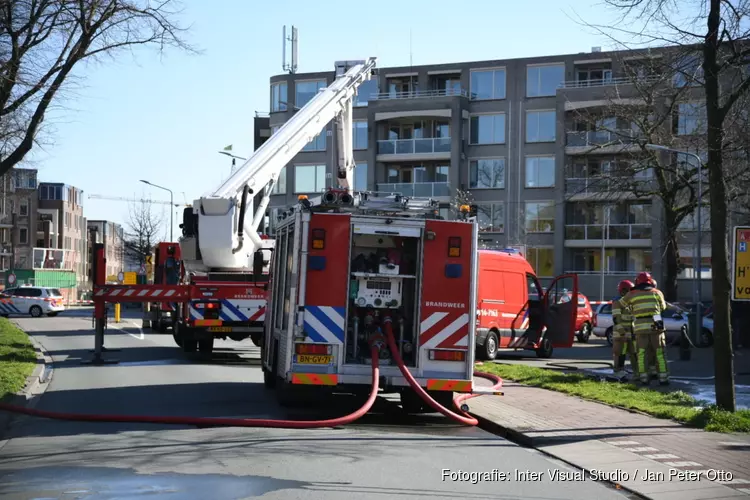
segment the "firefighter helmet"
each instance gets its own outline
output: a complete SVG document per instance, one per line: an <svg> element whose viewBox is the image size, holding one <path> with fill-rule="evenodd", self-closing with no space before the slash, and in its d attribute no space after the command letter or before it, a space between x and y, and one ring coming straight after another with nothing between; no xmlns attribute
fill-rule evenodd
<svg viewBox="0 0 750 500"><path fill-rule="evenodd" d="M623 280L618 283L618 293L622 296L623 296L627 293L634 287L634 283L628 280Z"/></svg>
<svg viewBox="0 0 750 500"><path fill-rule="evenodd" d="M637 284L635 285L653 284L653 279L649 272L640 272L637 277L635 283Z"/></svg>

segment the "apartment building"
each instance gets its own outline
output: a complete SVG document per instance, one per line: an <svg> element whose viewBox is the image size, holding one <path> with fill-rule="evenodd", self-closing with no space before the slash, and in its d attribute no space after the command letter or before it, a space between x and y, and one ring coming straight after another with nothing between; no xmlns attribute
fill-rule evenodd
<svg viewBox="0 0 750 500"><path fill-rule="evenodd" d="M103 220L87 220L87 227L89 234L89 254L92 246L94 236L92 232L96 235L96 242L100 242L104 243L104 247L106 262L106 271L107 281L116 281L119 273L126 270L125 256L124 229L120 224L114 222ZM88 270L89 276L91 271L91 263L89 262Z"/></svg>
<svg viewBox="0 0 750 500"><path fill-rule="evenodd" d="M37 169L15 168L0 178L0 195L3 199L0 203L0 270L6 271L12 268L27 268L31 267L33 248L36 242L35 234L37 221Z"/></svg>
<svg viewBox="0 0 750 500"><path fill-rule="evenodd" d="M614 93L626 101L633 93L633 82L650 75L630 71L642 61L660 56L649 52L602 52L596 47L591 52L541 57L406 67L379 68L374 79L360 86L354 109L355 189L392 191L450 201L458 191L469 192L479 207L482 244L487 247L518 247L542 278L569 272L577 272L582 292L595 299L612 296L618 281L645 269L661 278L664 241L662 207L657 199L635 195L609 184L620 161L631 161L635 152L626 139L611 147L615 133L632 126L620 117L608 116L607 101ZM274 190L270 213L272 222L279 208L296 201L298 194L313 194L335 183L332 123L286 166ZM271 76L269 127L273 133L319 91L334 80L334 71ZM683 267L677 293L682 300L693 299L693 256L697 248L692 216L681 227L679 246ZM703 299L711 297L709 238L704 216L703 271ZM696 125L687 103L675 118L675 134L694 132ZM595 124L581 119L583 111L602 114ZM644 170L642 180L648 182L653 173Z"/></svg>
<svg viewBox="0 0 750 500"><path fill-rule="evenodd" d="M55 269L74 271L76 278L76 288L81 291L88 289L88 283L86 277L87 262L86 221L83 215L83 191L76 187L61 183L41 182L38 189L38 210L47 223L41 222L38 234L38 249L35 256L35 268L48 267L47 260L51 249L57 249L62 255L62 259L56 259Z"/></svg>

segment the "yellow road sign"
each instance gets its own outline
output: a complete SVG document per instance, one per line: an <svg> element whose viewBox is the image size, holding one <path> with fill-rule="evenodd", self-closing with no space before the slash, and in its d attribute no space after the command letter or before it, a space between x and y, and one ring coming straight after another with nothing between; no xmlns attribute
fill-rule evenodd
<svg viewBox="0 0 750 500"><path fill-rule="evenodd" d="M149 253L149 255L146 255L146 259L145 260L146 264L152 264L152 257Z"/></svg>
<svg viewBox="0 0 750 500"><path fill-rule="evenodd" d="M147 263L146 266L146 275L149 276L153 273L153 265L149 263Z"/></svg>
<svg viewBox="0 0 750 500"><path fill-rule="evenodd" d="M732 300L739 301L750 301L750 226L735 226L734 231L732 254L733 271L732 278Z"/></svg>
<svg viewBox="0 0 750 500"><path fill-rule="evenodd" d="M129 285L133 285L137 284L137 273L135 272L125 272L124 275L123 284Z"/></svg>

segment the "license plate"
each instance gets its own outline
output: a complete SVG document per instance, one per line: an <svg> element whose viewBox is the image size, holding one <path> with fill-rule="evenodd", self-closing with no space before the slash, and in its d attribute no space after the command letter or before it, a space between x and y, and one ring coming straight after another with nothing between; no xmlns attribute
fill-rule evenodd
<svg viewBox="0 0 750 500"><path fill-rule="evenodd" d="M317 364L322 365L331 363L332 359L332 355L296 355L296 364Z"/></svg>
<svg viewBox="0 0 750 500"><path fill-rule="evenodd" d="M232 327L209 327L208 330L210 332L231 332L233 331Z"/></svg>

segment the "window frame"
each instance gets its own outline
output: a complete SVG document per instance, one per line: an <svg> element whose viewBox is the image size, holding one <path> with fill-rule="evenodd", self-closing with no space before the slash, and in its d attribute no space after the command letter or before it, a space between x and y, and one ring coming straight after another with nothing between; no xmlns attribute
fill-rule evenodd
<svg viewBox="0 0 750 500"><path fill-rule="evenodd" d="M287 190L287 165L285 165L280 171L276 182L270 194L273 195L285 195Z"/></svg>
<svg viewBox="0 0 750 500"><path fill-rule="evenodd" d="M327 78L323 77L324 78L311 78L307 79L295 80L294 84L295 88L294 105L294 109L300 109L312 100L313 97L319 93L321 89L327 87L328 83ZM315 83L313 82L323 83L323 87L318 87L313 95L309 100L304 103L300 104L299 99L299 90L298 88L300 84L311 83Z"/></svg>
<svg viewBox="0 0 750 500"><path fill-rule="evenodd" d="M368 162L364 161L364 162L355 162L355 166L353 176L353 189L357 191L366 191L368 184ZM364 180L365 186L359 186L357 182L357 173L362 171L364 170ZM364 166L364 169L359 168Z"/></svg>
<svg viewBox="0 0 750 500"><path fill-rule="evenodd" d="M368 148L369 142L368 138L369 128L368 120L364 119L359 119L357 120L353 120L352 125L352 135L353 133L352 142L352 146L353 150L367 150ZM361 123L364 123L365 135L365 143L363 147L357 143L357 136L358 138L357 130L358 126L356 125Z"/></svg>
<svg viewBox="0 0 750 500"><path fill-rule="evenodd" d="M305 144L305 146L299 152L318 152L327 151L327 135L328 130L327 125L323 130L313 138L313 140Z"/></svg>
<svg viewBox="0 0 750 500"><path fill-rule="evenodd" d="M554 189L556 186L556 178L557 168L556 163L557 159L556 155L543 155L526 155L524 159L524 185L525 189ZM541 159L552 159L553 163L552 170L552 185L544 185L529 186L529 180L530 178L528 174L529 164L529 160L538 160ZM537 174L539 170L539 165L537 162Z"/></svg>
<svg viewBox="0 0 750 500"><path fill-rule="evenodd" d="M271 94L270 98L271 104L270 109L270 113L286 112L289 108L289 86L287 81L281 81L279 82L275 82L271 84L270 93ZM282 102L281 99L281 87L286 87L286 100ZM275 100L274 93L274 89L279 88L278 95L278 101Z"/></svg>
<svg viewBox="0 0 750 500"><path fill-rule="evenodd" d="M25 227L20 227L19 230L19 244L21 245L25 245L29 244L29 229ZM22 237L23 234L27 235L25 236L27 237Z"/></svg>
<svg viewBox="0 0 750 500"><path fill-rule="evenodd" d="M501 226L500 230L483 230L480 225L479 232L481 234L487 233L492 234L505 234L505 227L507 223L507 216L506 203L503 201L488 201L486 202L478 202L476 203L478 211L477 218L477 222L479 225L479 215L483 206L491 206L490 219L493 224L495 220L495 210L496 206L501 206L503 211L502 216L499 222Z"/></svg>
<svg viewBox="0 0 750 500"><path fill-rule="evenodd" d="M469 145L473 146L492 145L503 145L507 143L507 114L504 112L489 112L485 113L474 113L469 115ZM473 129L472 124L472 119L476 117L477 119L477 125L479 125L479 118L485 116L493 117L503 116L503 127L502 142L489 142L485 143L479 142L476 143L472 142L472 133ZM495 121L493 118L493 140L495 136ZM476 138L479 139L479 134Z"/></svg>
<svg viewBox="0 0 750 500"><path fill-rule="evenodd" d="M525 121L526 119L525 128L525 143L531 144L540 143L555 143L557 140L557 114L555 109L537 109L533 110L526 110ZM530 140L529 135L529 131L530 115L534 114L537 115L536 123L537 137L539 134L541 120L537 116L543 113L553 113L553 127L551 139Z"/></svg>
<svg viewBox="0 0 750 500"><path fill-rule="evenodd" d="M353 107L357 108L362 107L367 107L370 100L376 100L379 93L379 82L376 76L372 78L364 81L357 90L357 94L353 100ZM361 91L366 84L370 83L370 82L374 83L375 90L374 94L370 94L367 99L364 103L360 100Z"/></svg>
<svg viewBox="0 0 750 500"><path fill-rule="evenodd" d="M562 81L560 83L564 84L565 80L566 64L562 62L547 63L527 64L526 67L526 82L525 97L529 98L552 97L556 96L557 89L562 87L557 86L552 94L540 94L531 95L529 91L530 85L529 71L532 69L538 70L546 67L562 67L563 73ZM540 77L537 86L537 91L540 91L542 81Z"/></svg>
<svg viewBox="0 0 750 500"><path fill-rule="evenodd" d="M487 157L473 157L469 158L468 166L469 168L469 189L474 190L490 190L505 189L506 185L507 171L507 159L503 156L489 156ZM501 186L486 186L480 187L477 185L472 185L473 164L476 164L478 170L478 163L482 161L496 161L501 159L502 163L502 167ZM478 176L476 176L478 180Z"/></svg>
<svg viewBox="0 0 750 500"><path fill-rule="evenodd" d="M556 204L554 200L529 200L524 202L524 229L526 233L544 233L549 234L555 232L555 214L554 212L552 218L535 218L531 220L535 222L536 229L532 230L529 229L529 222L531 222L528 217L529 212L528 207L531 204L548 204L551 208L555 208ZM552 222L550 230L539 230L539 221L548 221L551 220Z"/></svg>
<svg viewBox="0 0 750 500"><path fill-rule="evenodd" d="M294 183L293 194L314 194L321 193L326 187L325 185L326 181L325 173L326 175L328 172L328 167L326 164L316 163L294 163ZM318 189L320 190L308 191L298 191L298 184L297 186L298 178L298 167L321 167L324 169L324 173L323 186ZM318 173L316 169L315 177L317 185L317 177Z"/></svg>
<svg viewBox="0 0 750 500"><path fill-rule="evenodd" d="M676 110L677 114L675 126L674 135L681 137L688 137L707 134L707 121L705 105L705 101L701 100L688 100L679 102L677 104ZM695 115L683 115L681 112L683 106L697 106L698 109L703 111ZM695 122L696 126L689 132L681 132L680 120L686 121L691 120Z"/></svg>
<svg viewBox="0 0 750 500"><path fill-rule="evenodd" d="M531 248L527 247L526 252L526 258L529 263L532 267L537 276L541 278L550 278L555 277L555 247L551 245L536 245ZM539 250L548 250L552 252L552 270L550 275L539 274L539 268L538 264L539 260ZM529 257L530 257L530 251L534 251L535 261L536 262L532 262ZM580 295L578 300L581 300Z"/></svg>
<svg viewBox="0 0 750 500"><path fill-rule="evenodd" d="M469 73L469 97L471 101L479 101L502 100L507 99L507 70L506 66L499 66L495 67L470 68ZM484 98L474 97L473 89L474 73L482 73L485 72L492 72L492 92L493 96L489 98ZM495 96L496 85L495 84L498 71L503 71L503 96L501 97Z"/></svg>

